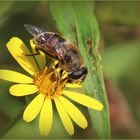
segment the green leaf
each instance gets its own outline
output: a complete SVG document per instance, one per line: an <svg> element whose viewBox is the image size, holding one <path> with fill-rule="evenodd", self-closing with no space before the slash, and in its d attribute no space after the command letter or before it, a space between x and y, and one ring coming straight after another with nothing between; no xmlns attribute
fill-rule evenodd
<svg viewBox="0 0 140 140"><path fill-rule="evenodd" d="M103 64L105 73L109 76L114 79L117 79L124 75L126 71L130 70L136 63L138 59L139 53L140 42L138 41L130 41L132 42L127 42L112 46L106 49L105 50L103 53Z"/></svg>
<svg viewBox="0 0 140 140"><path fill-rule="evenodd" d="M53 18L55 21L60 32L67 38L77 44L83 57L85 65L87 66L88 70L88 75L84 83L84 89L86 93L87 94L99 100L104 106L104 108L102 112L96 111L89 109L89 111L92 123L95 130L98 138L110 138L110 129L109 112L108 105L105 88L104 89L104 84L102 71L102 67L100 61L100 56L97 50L98 47L99 35L98 25L95 17L93 13L94 9L94 7L93 2L77 2L73 1L75 2L50 2L49 4Z"/></svg>

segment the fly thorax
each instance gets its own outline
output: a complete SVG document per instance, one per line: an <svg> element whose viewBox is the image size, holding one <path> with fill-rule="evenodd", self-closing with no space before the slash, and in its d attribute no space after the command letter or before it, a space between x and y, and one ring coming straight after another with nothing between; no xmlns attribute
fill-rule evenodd
<svg viewBox="0 0 140 140"><path fill-rule="evenodd" d="M50 34L46 33L41 33L37 35L34 39L34 41L35 41L37 45L42 46L45 44L46 44L46 43L48 40L50 36Z"/></svg>
<svg viewBox="0 0 140 140"><path fill-rule="evenodd" d="M81 64L82 66L82 61L79 50L76 48L78 47L73 44L69 42L65 42L55 47L59 47L57 48L56 49L58 54L58 58L59 62L61 68L69 72L73 71L79 68L80 68Z"/></svg>
<svg viewBox="0 0 140 140"><path fill-rule="evenodd" d="M77 50L76 48L70 48L67 52L65 56L65 58L67 62L67 63L70 67L71 71L73 71L79 68L81 68L79 67L83 64L82 63L81 59L80 54Z"/></svg>

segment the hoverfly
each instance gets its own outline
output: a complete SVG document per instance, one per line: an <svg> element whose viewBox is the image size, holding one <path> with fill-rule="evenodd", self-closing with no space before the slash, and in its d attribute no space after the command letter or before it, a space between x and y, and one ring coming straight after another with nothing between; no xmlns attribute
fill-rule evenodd
<svg viewBox="0 0 140 140"><path fill-rule="evenodd" d="M78 82L82 83L84 80L88 72L86 66L84 66L82 57L76 45L66 40L64 37L57 33L51 32L47 32L41 28L28 24L24 24L24 26L29 33L34 36L33 41L36 46L36 53L31 55L36 55L40 54L40 51L44 53L51 58L58 60L58 67L59 67L63 70L67 71L68 73L68 82L71 83L78 83Z"/></svg>

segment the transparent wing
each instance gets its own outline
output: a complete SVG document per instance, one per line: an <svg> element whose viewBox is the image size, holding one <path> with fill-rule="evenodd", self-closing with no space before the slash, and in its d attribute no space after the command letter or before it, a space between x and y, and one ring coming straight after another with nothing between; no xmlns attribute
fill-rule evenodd
<svg viewBox="0 0 140 140"><path fill-rule="evenodd" d="M24 24L24 26L29 33L35 37L39 34L47 31L45 31L45 30L39 27L29 24Z"/></svg>

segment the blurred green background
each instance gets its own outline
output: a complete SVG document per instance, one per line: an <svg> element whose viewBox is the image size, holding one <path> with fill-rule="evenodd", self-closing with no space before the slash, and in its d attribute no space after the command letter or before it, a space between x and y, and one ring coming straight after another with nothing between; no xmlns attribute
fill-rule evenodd
<svg viewBox="0 0 140 140"><path fill-rule="evenodd" d="M114 1L116 2L98 1L100 2L95 1L94 4L95 8L94 12L98 20L101 37L99 45L99 50L102 56L102 61L106 88L109 102L111 123L112 129L112 138L140 138L140 71L139 73L140 65L140 20L139 16L140 10L140 2L128 2ZM4 69L8 69L15 70L20 72L25 73L25 72L14 60L9 53L6 48L6 43L11 37L16 36L22 39L29 47L29 40L31 37L28 33L23 26L23 24L27 23L42 27L48 31L58 32L54 22L51 15L47 1L29 1L31 2L23 1L22 2L16 1L0 1L0 68ZM39 136L38 128L31 129L33 128L30 126L37 122L35 120L31 125L26 123L19 119L22 115L23 110L25 107L25 102L24 98L17 98L9 95L8 91L9 86L13 84L11 83L0 80L0 136L6 138L43 138ZM66 135L64 129L57 115L54 122L56 122L53 131L57 132L56 138L96 138L92 128L91 123L86 130L82 130L76 127L76 131L75 135L71 137ZM82 108L88 118L89 118L86 108ZM15 127L11 127L14 125L15 123ZM61 125L62 129L59 128ZM79 5L81 3L79 0Z"/></svg>

